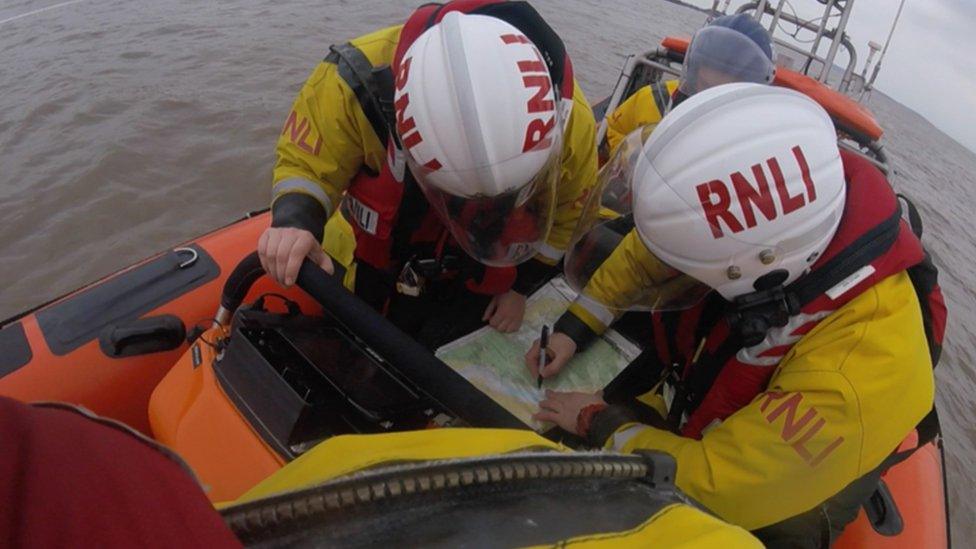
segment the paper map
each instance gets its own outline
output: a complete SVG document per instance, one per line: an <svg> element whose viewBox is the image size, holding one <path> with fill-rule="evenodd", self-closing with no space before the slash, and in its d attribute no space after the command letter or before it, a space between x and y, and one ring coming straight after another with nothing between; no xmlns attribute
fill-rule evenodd
<svg viewBox="0 0 976 549"><path fill-rule="evenodd" d="M567 308L575 297L575 293L561 277L551 281L537 291L528 299L523 323L519 332L502 334L490 327L485 327L438 349L435 355L527 425L540 432L552 424L534 421L531 416L536 412L546 390L594 392L603 388L639 355L641 349L617 332L610 330L583 352L576 355L555 378L546 379L540 391L525 364L524 355L539 336L544 322L551 327Z"/></svg>

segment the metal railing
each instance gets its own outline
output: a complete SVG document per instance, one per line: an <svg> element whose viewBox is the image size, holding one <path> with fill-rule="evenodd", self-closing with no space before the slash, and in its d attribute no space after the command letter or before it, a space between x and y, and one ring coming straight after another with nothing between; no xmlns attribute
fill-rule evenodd
<svg viewBox="0 0 976 549"><path fill-rule="evenodd" d="M606 107L606 114L614 112L620 104L639 88L660 80L666 74L680 78L681 74L680 64L681 56L665 48L658 48L642 53L628 56L622 69ZM857 154L868 160L886 175L892 174L891 165L883 146L880 142L860 139L838 132L838 147ZM607 118L605 115L599 122L597 133L597 143L604 143L607 131Z"/></svg>
<svg viewBox="0 0 976 549"><path fill-rule="evenodd" d="M769 26L769 31L776 45L796 53L804 58L803 68L799 71L829 86L830 73L836 59L839 49L842 45L848 54L848 61L836 90L847 94L853 81L858 59L856 49L844 31L848 23L854 0L828 0L819 22L801 19L795 14L783 12L788 0L780 0L776 7L771 6L768 0L759 0L744 4L737 9L736 13L753 13L756 19L761 22L764 15L770 15L772 20ZM814 34L813 42L809 49L805 49L790 42L775 36L775 31L783 21ZM817 54L824 39L829 39L828 51L825 57ZM839 16L840 20L835 28L828 28L830 18ZM820 72L815 76L810 73L814 62L820 63Z"/></svg>

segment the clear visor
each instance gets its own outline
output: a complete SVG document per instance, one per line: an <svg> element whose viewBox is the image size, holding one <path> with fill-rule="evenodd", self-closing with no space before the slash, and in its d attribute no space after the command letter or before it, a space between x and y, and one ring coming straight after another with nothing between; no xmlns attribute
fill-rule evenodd
<svg viewBox="0 0 976 549"><path fill-rule="evenodd" d="M637 233L634 222L633 188L635 167L641 157L644 144L653 128L642 128L633 132L622 141L609 161L599 172L597 185L584 206L583 216L573 236L571 245L565 258L565 277L570 286L582 296L618 313L629 310L646 311L681 310L695 305L710 291L709 287L695 279L671 267L646 248ZM629 273L625 278L618 276L619 269L626 269Z"/></svg>
<svg viewBox="0 0 976 549"><path fill-rule="evenodd" d="M718 85L737 82L748 82L762 84L770 84L773 80L775 68L774 64L759 46L744 34L725 27L707 26L697 31L694 35L684 61L679 90L688 96Z"/></svg>
<svg viewBox="0 0 976 549"><path fill-rule="evenodd" d="M543 167L525 181L516 181L504 186L508 189L494 195L480 194L465 196L447 191L438 180L471 181L470 188L485 188L478 182L487 178L497 178L497 174L506 172L506 164L525 160L516 158L496 165L465 171L432 170L415 162L408 153L406 162L430 204L440 217L460 247L473 258L482 264L501 267L517 265L533 257L548 237L554 217L556 185L560 174L561 142L558 130L553 130L540 144L524 154L548 155Z"/></svg>

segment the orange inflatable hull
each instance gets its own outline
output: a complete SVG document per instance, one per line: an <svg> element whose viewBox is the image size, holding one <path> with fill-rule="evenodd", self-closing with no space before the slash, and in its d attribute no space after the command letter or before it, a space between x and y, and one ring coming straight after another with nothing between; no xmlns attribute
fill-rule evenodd
<svg viewBox="0 0 976 549"><path fill-rule="evenodd" d="M206 342L212 342L222 336L223 328L214 328L201 335L191 351L172 367L153 392L149 405L149 419L153 435L159 441L176 450L194 469L206 488L208 497L215 502L231 501L283 466L287 461L265 444L220 387L212 367L215 357L214 348Z"/></svg>
<svg viewBox="0 0 976 549"><path fill-rule="evenodd" d="M45 312L57 307L70 307L73 302L82 302L96 289L162 256L165 252L125 269L20 316L4 322L0 331L0 354L6 357L0 365L0 394L24 401L53 400L82 405L101 415L120 420L148 434L149 426L147 412L150 395L163 377L188 348L186 343L170 351L120 358L106 356L95 337L66 352L58 348L57 329L67 322L82 324L103 320L70 315L44 326ZM232 269L248 254L254 251L259 235L270 224L270 214L263 212L207 234L181 246L195 245L219 270L211 280L152 308L139 317L169 314L180 318L187 329L201 323L208 327L217 309L223 284ZM254 285L248 300L267 292L281 292L281 288L265 278ZM301 304L305 312L321 309L300 290L293 289L285 293ZM14 356L26 356L26 362L8 358Z"/></svg>
<svg viewBox="0 0 976 549"><path fill-rule="evenodd" d="M903 523L902 530L895 535L883 535L875 530L863 508L855 521L847 527L833 547L840 549L854 549L858 548L889 549L948 548L948 520L943 480L943 462L941 452L934 441L919 449L906 460L889 469L882 477L890 491ZM916 440L914 432L903 444L901 449L915 447Z"/></svg>

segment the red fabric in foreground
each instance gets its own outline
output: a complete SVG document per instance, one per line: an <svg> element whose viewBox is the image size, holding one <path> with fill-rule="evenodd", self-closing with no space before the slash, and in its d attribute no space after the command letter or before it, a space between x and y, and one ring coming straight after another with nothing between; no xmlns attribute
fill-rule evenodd
<svg viewBox="0 0 976 549"><path fill-rule="evenodd" d="M211 549L240 546L195 481L179 463L122 429L102 424L71 410L29 406L0 396L0 547L207 547Z"/></svg>

